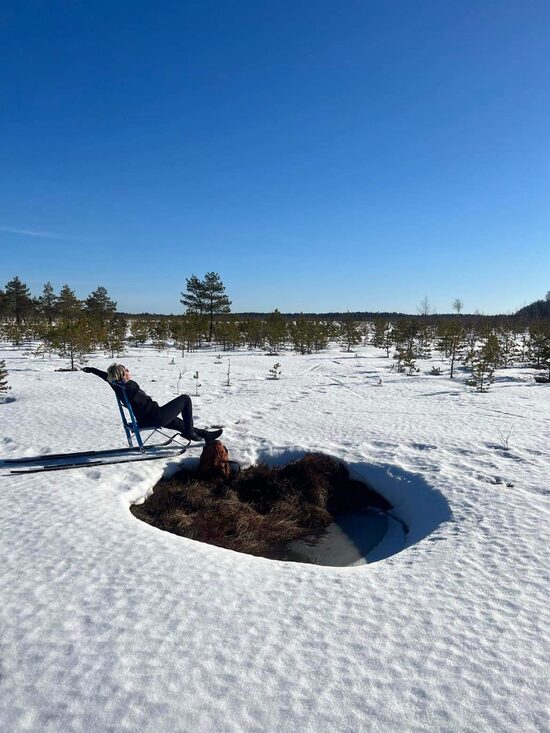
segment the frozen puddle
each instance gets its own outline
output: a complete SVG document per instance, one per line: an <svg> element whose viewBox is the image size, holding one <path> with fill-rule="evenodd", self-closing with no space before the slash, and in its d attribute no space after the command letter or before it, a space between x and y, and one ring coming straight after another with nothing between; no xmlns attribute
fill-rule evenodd
<svg viewBox="0 0 550 733"><path fill-rule="evenodd" d="M338 567L357 566L380 560L402 550L405 544L405 526L386 512L372 508L366 508L361 510L338 515L334 523L305 539L293 541L281 548L278 560L311 563L326 566Z"/></svg>

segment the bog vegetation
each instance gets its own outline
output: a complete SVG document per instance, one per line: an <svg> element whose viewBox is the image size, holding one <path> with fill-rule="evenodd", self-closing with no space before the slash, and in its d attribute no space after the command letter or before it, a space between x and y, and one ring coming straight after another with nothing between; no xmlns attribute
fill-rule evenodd
<svg viewBox="0 0 550 733"><path fill-rule="evenodd" d="M184 313L176 316L131 315L119 313L115 302L101 285L84 299L79 299L67 283L57 293L48 281L40 295L32 295L25 283L15 276L0 291L0 338L16 347L32 350L35 355L45 357L53 353L67 359L67 368L73 369L98 350L114 359L136 346L148 346L155 349L178 348L182 354L207 348L225 352L243 349L265 350L270 357L291 350L300 354L318 353L336 341L349 353L360 345L370 344L380 349L393 370L411 376L419 372L418 361L429 359L437 353L439 360L427 373L455 378L459 372L465 375L467 384L479 391L486 391L494 379L495 371L512 367L531 367L540 371L534 378L540 382L550 382L550 294L512 316L489 316L462 313L464 303L458 298L452 302L453 314L433 314L427 297L422 300L415 315L369 313L325 314L283 314L276 309L268 314L231 314L231 304L220 276L212 271L201 279L194 275L186 280L186 290L180 294ZM269 370L270 379L281 378L280 364L276 362ZM196 389L200 386L197 372Z"/></svg>
<svg viewBox="0 0 550 733"><path fill-rule="evenodd" d="M249 467L230 479L206 480L185 468L169 479L161 479L145 502L131 507L132 513L141 520L159 528L188 538L245 553L277 559L281 544L306 537L329 526L340 513L354 511L371 506L385 511L390 508L388 502L363 483L350 479L347 468L334 458L318 453L312 453L279 469L262 464Z"/></svg>

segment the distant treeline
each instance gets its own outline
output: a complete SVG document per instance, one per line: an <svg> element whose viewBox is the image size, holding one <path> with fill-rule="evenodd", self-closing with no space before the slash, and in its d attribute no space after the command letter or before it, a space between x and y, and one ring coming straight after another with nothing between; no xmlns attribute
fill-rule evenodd
<svg viewBox="0 0 550 733"><path fill-rule="evenodd" d="M101 350L115 358L132 347L177 348L183 354L200 349L205 345L220 351L243 349L265 350L273 356L283 350L292 350L300 354L317 353L338 342L347 352L368 344L384 350L386 357L393 360L396 371L412 375L417 372L416 359L430 359L433 349L448 360L449 375L452 379L457 368L465 368L471 371L469 382L481 391L487 389L495 369L513 366L530 366L550 372L550 318L543 307L545 301L538 301L531 310L522 309L521 315L435 314L426 311L420 314L358 312L313 314L283 314L276 310L270 313L229 313L230 302L223 292L223 285L215 273L208 273L204 282L197 278L188 280L188 292L181 300L189 305L183 315L133 314L119 313L105 288L100 286L84 300L79 300L69 286L65 284L57 295L47 282L40 297L33 297L24 283L18 278L11 280L0 293L0 338L14 345L34 349L33 354L45 356L54 353L68 359L72 368L85 361L90 354ZM206 281L211 289L205 294L202 289ZM212 293L214 288L218 288L217 305Z"/></svg>
<svg viewBox="0 0 550 733"><path fill-rule="evenodd" d="M477 313L469 314L446 313L442 314L410 314L398 312L340 312L318 313L280 313L281 317L288 322L294 321L298 318L314 321L340 321L349 319L359 322L375 321L382 319L394 322L405 320L416 322L428 322L434 324L441 322L459 320L465 328L474 327L482 324L487 327L495 328L505 324L514 324L519 328L527 328L531 322L550 319L550 312L546 314L541 310L533 311L533 315L523 312L523 308L521 313L511 314L486 315ZM271 313L259 312L236 312L229 315L217 315L217 321L232 320L246 320L265 321ZM157 314L145 312L139 313L121 312L120 315L129 319L138 318L164 320L168 321L182 316L171 314Z"/></svg>
<svg viewBox="0 0 550 733"><path fill-rule="evenodd" d="M529 321L547 318L550 318L550 293L548 293L545 300L538 300L531 304L524 307L517 311L516 317L525 319Z"/></svg>

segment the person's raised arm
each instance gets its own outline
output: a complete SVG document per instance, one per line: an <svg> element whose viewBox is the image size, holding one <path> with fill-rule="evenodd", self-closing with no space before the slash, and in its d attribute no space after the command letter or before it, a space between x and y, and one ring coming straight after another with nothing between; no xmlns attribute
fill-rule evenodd
<svg viewBox="0 0 550 733"><path fill-rule="evenodd" d="M108 381L107 376L107 372L91 367L84 367L83 366L82 371L86 373L90 373L95 375L101 378L105 381Z"/></svg>

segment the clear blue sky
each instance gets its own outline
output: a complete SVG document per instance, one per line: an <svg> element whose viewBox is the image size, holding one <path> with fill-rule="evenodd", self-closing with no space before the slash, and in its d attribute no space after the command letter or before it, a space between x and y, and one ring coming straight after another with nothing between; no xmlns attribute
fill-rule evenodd
<svg viewBox="0 0 550 733"><path fill-rule="evenodd" d="M450 311L453 298L462 298L466 311L509 312L544 295L550 288L550 8L548 0L484 0L236 1L6 0L0 3L0 208L1 286L17 273L37 295L48 280L57 288L67 281L81 298L103 284L122 310L178 313L186 276L219 271L236 310L284 311L391 310L414 312L425 294L438 312Z"/></svg>

